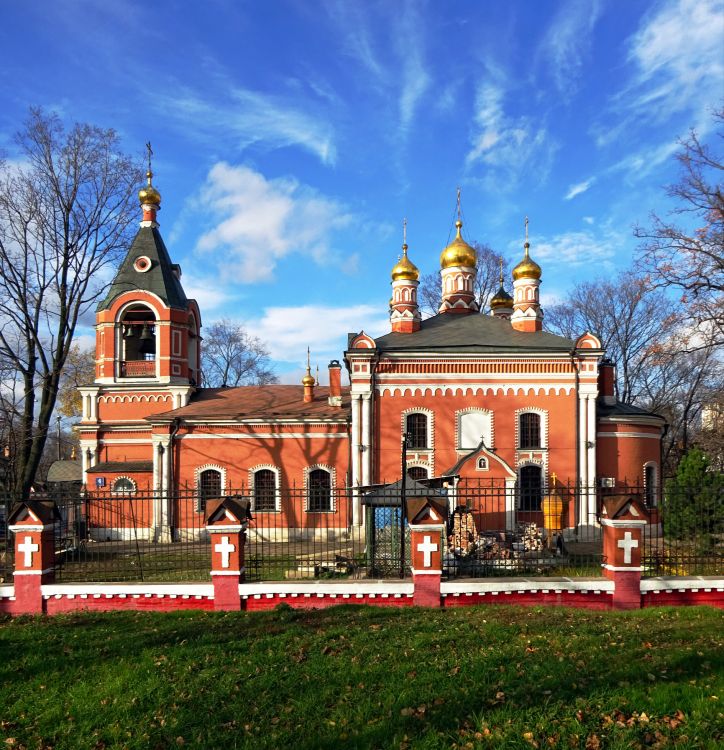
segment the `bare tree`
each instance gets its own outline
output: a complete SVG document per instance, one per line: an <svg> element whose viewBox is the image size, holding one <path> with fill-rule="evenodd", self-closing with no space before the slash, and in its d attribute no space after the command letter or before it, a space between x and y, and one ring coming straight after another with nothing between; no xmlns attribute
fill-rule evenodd
<svg viewBox="0 0 724 750"><path fill-rule="evenodd" d="M476 276L474 286L476 299L482 312L487 310L490 300L497 291L500 285L500 262L503 261L503 279L510 279L507 261L499 254L486 245L473 242L470 244L476 249L477 259ZM437 315L442 299L442 290L440 273L423 274L418 290L418 298L421 312L430 315Z"/></svg>
<svg viewBox="0 0 724 750"><path fill-rule="evenodd" d="M645 378L662 345L670 336L679 320L680 312L676 304L661 291L651 289L645 277L632 271L624 271L612 280L601 279L576 285L563 302L546 310L546 327L553 332L574 339L588 329L600 337L609 357L617 366L617 394L619 399L627 403L638 403L645 395Z"/></svg>
<svg viewBox="0 0 724 750"><path fill-rule="evenodd" d="M248 334L245 328L239 323L226 318L214 323L205 330L204 343L202 350L202 367L205 387L220 387L246 385L261 385L279 382L272 369L267 348L261 340Z"/></svg>
<svg viewBox="0 0 724 750"><path fill-rule="evenodd" d="M132 197L140 175L131 158L120 151L116 132L80 123L66 131L58 117L33 109L17 140L23 159L17 164L0 166L0 358L17 372L19 385L14 401L16 444L13 459L12 491L17 499L26 495L31 487L43 453L63 371L78 321L94 304L102 290L103 269L127 246L131 221L135 214Z"/></svg>
<svg viewBox="0 0 724 750"><path fill-rule="evenodd" d="M695 131L691 131L688 137L680 142L682 148L677 155L681 173L679 181L667 188L668 195L677 200L677 205L666 220L652 213L650 228L637 227L634 234L644 241L640 248L640 259L646 268L650 270L653 283L661 287L678 290L698 333L687 342L688 349L708 345L709 341L720 344L724 343L724 193L722 185L722 173L724 169L724 153L714 153L713 148L703 143ZM720 146L724 135L724 107L713 114L717 129L715 146ZM678 217L686 226L674 221L672 217Z"/></svg>

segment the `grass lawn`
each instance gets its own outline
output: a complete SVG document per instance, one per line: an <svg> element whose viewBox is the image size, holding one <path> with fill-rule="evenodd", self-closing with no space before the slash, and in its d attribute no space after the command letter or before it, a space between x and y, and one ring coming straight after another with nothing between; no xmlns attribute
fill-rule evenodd
<svg viewBox="0 0 724 750"><path fill-rule="evenodd" d="M81 750L85 748L321 748L582 748L724 748L724 615L709 608L652 609L630 613L603 613L549 608L530 610L511 606L462 608L439 611L402 610L344 606L316 612L281 608L269 613L138 613L82 614L44 618L0 619L0 748L47 748Z"/></svg>

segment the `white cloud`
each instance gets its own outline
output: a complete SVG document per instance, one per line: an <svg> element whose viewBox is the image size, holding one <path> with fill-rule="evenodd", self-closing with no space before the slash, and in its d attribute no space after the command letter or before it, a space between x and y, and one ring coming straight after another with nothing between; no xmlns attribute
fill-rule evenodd
<svg viewBox="0 0 724 750"><path fill-rule="evenodd" d="M500 72L488 72L488 78L478 85L475 102L474 129L470 136L471 147L466 157L466 166L470 168L479 163L489 168L488 178L498 190L515 187L523 171L536 175L536 180L542 183L547 177L557 145L550 137L545 127L538 120L527 116L513 117L506 114L504 107L506 91Z"/></svg>
<svg viewBox="0 0 724 750"><path fill-rule="evenodd" d="M187 283L183 278L182 281L187 298L196 300L202 314L222 307L232 300L239 300L239 294L232 295L219 286L218 281L208 279L200 278L197 271L193 278Z"/></svg>
<svg viewBox="0 0 724 750"><path fill-rule="evenodd" d="M331 241L335 232L348 226L356 220L344 205L291 178L270 179L246 166L233 166L221 161L210 170L205 186L201 189L198 210L211 219L213 225L200 238L197 244L198 252L223 258L227 271L235 261L234 277L241 282L267 281L272 278L278 261L293 252L306 254L318 262L329 259L336 261Z"/></svg>
<svg viewBox="0 0 724 750"><path fill-rule="evenodd" d="M564 200L570 200L579 195L585 192L593 185L596 180L594 176L582 182L572 185L564 197Z"/></svg>
<svg viewBox="0 0 724 750"><path fill-rule="evenodd" d="M266 343L273 359L288 362L298 362L301 366L306 360L307 346L310 346L312 362L318 362L321 370L331 358L339 359L347 345L347 333L363 330L372 336L380 336L389 331L389 320L378 305L359 304L346 306L309 305L290 307L266 307L260 319L244 321L248 331Z"/></svg>
<svg viewBox="0 0 724 750"><path fill-rule="evenodd" d="M314 154L325 164L335 164L336 152L333 129L329 119L311 114L308 107L301 106L279 97L226 83L221 92L214 94L212 90L202 95L188 88L174 88L172 93L165 94L163 89L154 89L152 103L167 120L175 120L176 124L184 129L186 135L196 135L209 140L218 140L219 134L225 139L229 137L234 139L238 148L242 150L253 144L259 144L271 148L298 146Z"/></svg>
<svg viewBox="0 0 724 750"><path fill-rule="evenodd" d="M595 222L595 218L591 216L585 216L583 217L582 218L583 222L589 225L590 226L594 224Z"/></svg>
<svg viewBox="0 0 724 750"><path fill-rule="evenodd" d="M600 3L596 0L592 2L580 2L580 0L570 0L560 5L553 20L547 30L537 54L547 62L549 68L557 89L564 95L571 95L576 88L581 75L582 68L590 47L592 30L600 14Z"/></svg>

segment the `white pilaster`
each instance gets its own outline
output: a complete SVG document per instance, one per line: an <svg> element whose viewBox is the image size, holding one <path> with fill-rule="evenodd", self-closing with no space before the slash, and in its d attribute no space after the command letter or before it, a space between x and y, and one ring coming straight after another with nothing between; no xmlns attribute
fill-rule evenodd
<svg viewBox="0 0 724 750"><path fill-rule="evenodd" d="M371 458L372 454L371 413L371 394L366 394L362 399L362 449L360 453L362 484L367 485L371 484Z"/></svg>

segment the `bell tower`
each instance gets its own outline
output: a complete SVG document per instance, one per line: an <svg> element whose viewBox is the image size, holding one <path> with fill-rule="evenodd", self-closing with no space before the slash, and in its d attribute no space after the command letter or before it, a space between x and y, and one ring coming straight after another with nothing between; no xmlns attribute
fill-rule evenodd
<svg viewBox="0 0 724 750"><path fill-rule="evenodd" d="M96 310L96 384L172 384L196 386L200 383L199 311L195 301L187 299L181 283L181 267L172 262L160 233L157 217L162 197L152 182L150 144L147 144L149 159L146 185L138 192L142 215L139 230L104 299Z"/></svg>

